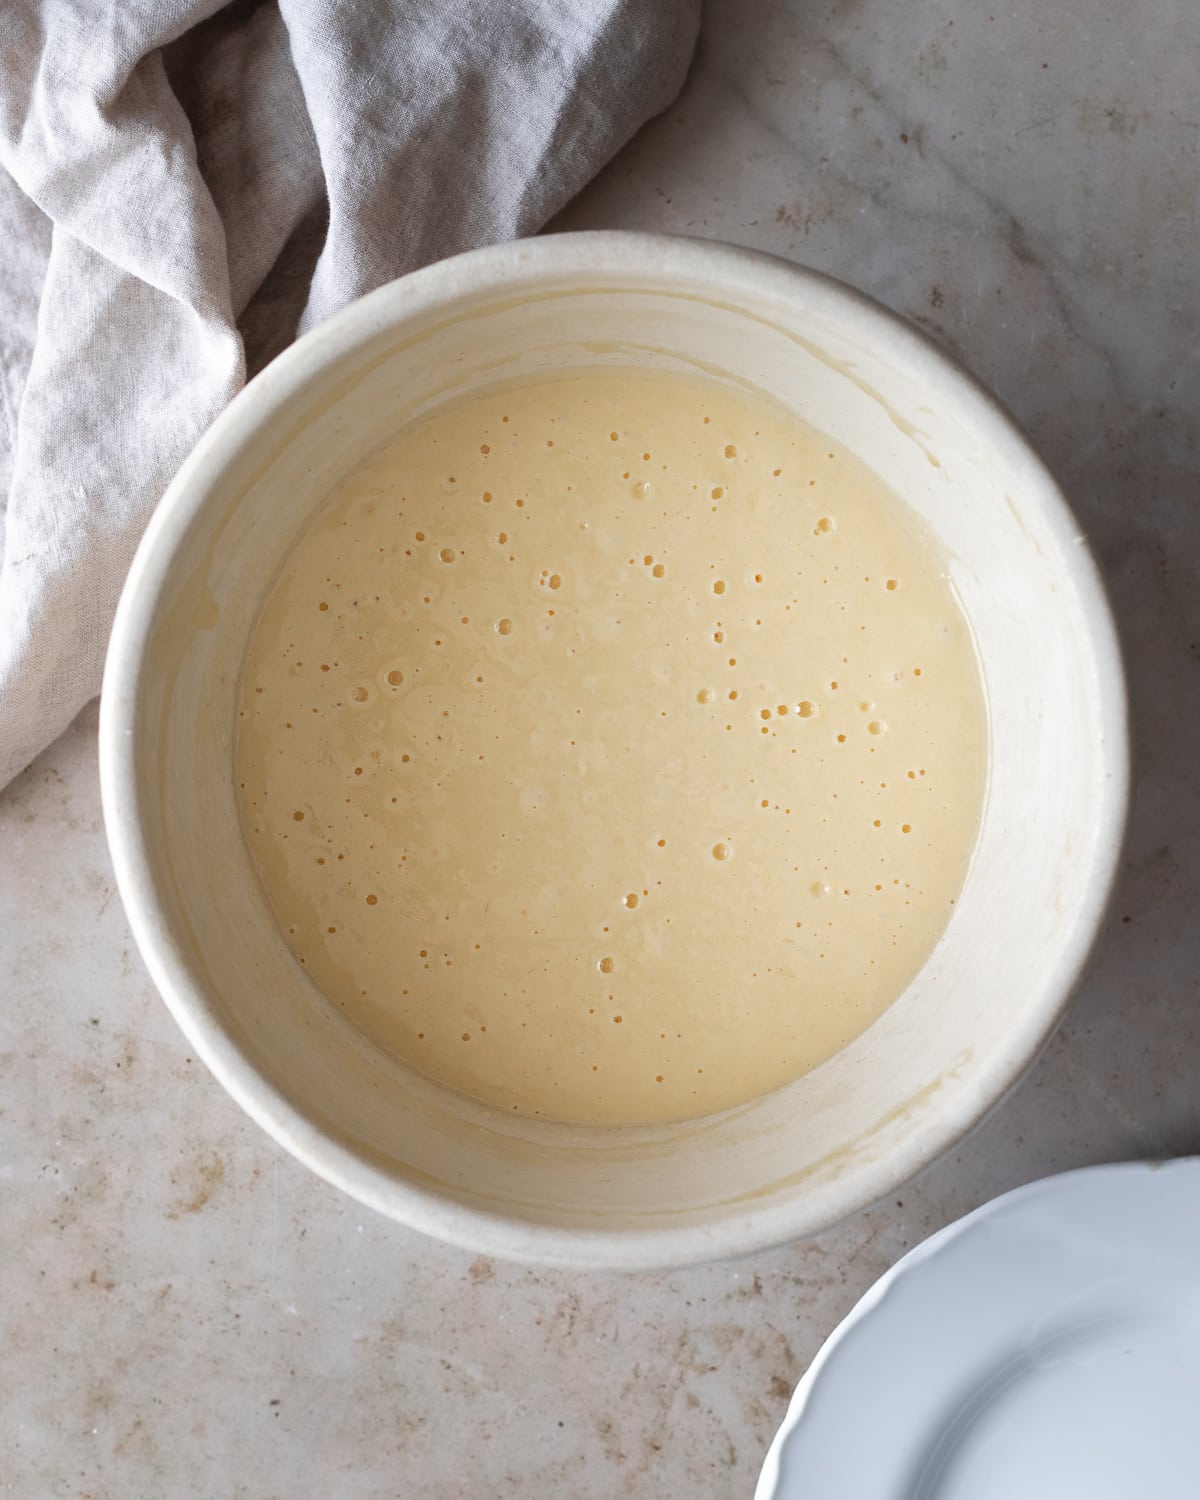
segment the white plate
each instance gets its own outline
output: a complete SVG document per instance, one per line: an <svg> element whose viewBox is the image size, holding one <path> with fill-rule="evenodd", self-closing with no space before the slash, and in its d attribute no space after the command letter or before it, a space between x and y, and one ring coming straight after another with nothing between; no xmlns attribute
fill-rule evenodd
<svg viewBox="0 0 1200 1500"><path fill-rule="evenodd" d="M1003 1196L935 1235L905 1256L871 1289L828 1340L799 1385L760 1476L755 1500L1186 1500L1200 1496L1200 1157L1159 1164L1136 1163L1090 1168L1045 1180Z"/></svg>

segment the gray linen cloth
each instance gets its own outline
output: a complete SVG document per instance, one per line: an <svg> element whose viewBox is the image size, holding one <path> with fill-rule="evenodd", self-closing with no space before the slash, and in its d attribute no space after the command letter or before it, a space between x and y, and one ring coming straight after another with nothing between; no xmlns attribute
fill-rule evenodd
<svg viewBox="0 0 1200 1500"><path fill-rule="evenodd" d="M533 233L681 86L696 35L697 0L176 0L20 0L0 5L0 363L0 496L8 496L0 536L0 786L23 768L98 690L106 642L123 578L149 514L180 461L257 366L349 301L410 269L463 249Z"/></svg>

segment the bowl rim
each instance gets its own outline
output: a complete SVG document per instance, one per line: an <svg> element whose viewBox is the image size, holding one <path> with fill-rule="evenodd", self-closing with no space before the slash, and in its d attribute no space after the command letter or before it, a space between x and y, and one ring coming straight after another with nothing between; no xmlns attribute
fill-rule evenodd
<svg viewBox="0 0 1200 1500"><path fill-rule="evenodd" d="M160 499L134 557L119 603L106 658L99 723L100 782L105 825L116 879L134 938L155 986L196 1053L236 1102L280 1145L325 1180L383 1215L462 1249L537 1265L580 1270L667 1269L762 1251L820 1231L887 1196L957 1142L1011 1092L1047 1045L1081 978L1116 883L1127 815L1130 769L1127 698L1119 637L1099 570L1066 498L1010 414L990 391L927 335L862 292L825 274L766 253L715 241L623 229L556 234L469 251L408 274L364 296L298 339L241 390L202 436ZM596 276L705 284L724 297L776 295L824 310L929 372L945 395L966 407L994 445L1018 458L1030 478L1037 510L1063 542L1063 566L1085 625L1095 683L1103 773L1094 811L1095 863L1092 879L1043 979L1040 1001L988 1056L970 1063L970 1086L953 1089L943 1106L925 1112L898 1150L854 1162L812 1198L755 1207L742 1204L727 1219L703 1224L635 1229L567 1228L474 1206L391 1174L376 1161L327 1135L262 1075L225 1029L174 940L139 812L141 798L133 748L140 686L160 596L180 542L201 512L230 455L330 368L382 333L467 297L536 289Z"/></svg>

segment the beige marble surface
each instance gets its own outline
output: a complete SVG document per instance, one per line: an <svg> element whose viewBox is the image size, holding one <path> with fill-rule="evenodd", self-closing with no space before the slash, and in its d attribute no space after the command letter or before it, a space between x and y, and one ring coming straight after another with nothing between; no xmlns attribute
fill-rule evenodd
<svg viewBox="0 0 1200 1500"><path fill-rule="evenodd" d="M1185 1152L1200 1147L1200 986L1197 981L1200 562L1200 258L1196 252L1200 43L1194 0L1063 8L1025 0L972 8L941 0L722 0L710 6L694 77L678 106L644 132L564 218L570 226L634 225L712 235L771 249L850 279L923 324L1009 401L1057 468L1095 539L1128 641L1141 764L1126 870L1093 973L1036 1072L969 1141L892 1201L813 1241L739 1264L631 1278L537 1273L442 1249L359 1209L276 1150L193 1060L142 971L113 890L97 804L94 709L0 799L0 1271L0 1496L324 1498L746 1496L792 1385L838 1318L905 1247L996 1192L1050 1171L1107 1158Z"/></svg>

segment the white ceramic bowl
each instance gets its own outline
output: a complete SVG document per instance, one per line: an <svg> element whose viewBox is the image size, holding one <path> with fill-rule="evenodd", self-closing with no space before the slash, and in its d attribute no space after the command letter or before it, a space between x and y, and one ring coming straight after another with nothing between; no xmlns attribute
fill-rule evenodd
<svg viewBox="0 0 1200 1500"><path fill-rule="evenodd" d="M622 233L586 233L497 246L438 264L373 293L298 342L241 393L196 447L160 504L133 565L113 632L100 723L105 814L119 886L144 961L192 1045L232 1095L276 1139L325 1178L385 1214L466 1248L573 1268L667 1266L741 1254L815 1231L888 1193L964 1133L1026 1070L1056 1023L1092 943L1118 859L1127 793L1127 738L1120 658L1104 594L1077 524L1050 477L1005 413L969 377L909 326L838 282L759 254L704 242ZM735 375L770 393L856 453L890 482L938 535L978 644L991 717L991 776L978 847L954 918L929 961L901 999L843 1053L784 1090L715 1118L655 1129L587 1129L516 1120L446 1093L372 1047L338 1017L292 958L269 913L239 832L232 776L236 685L248 636L270 580L313 509L345 472L410 418L490 382L584 364L619 364Z"/></svg>

